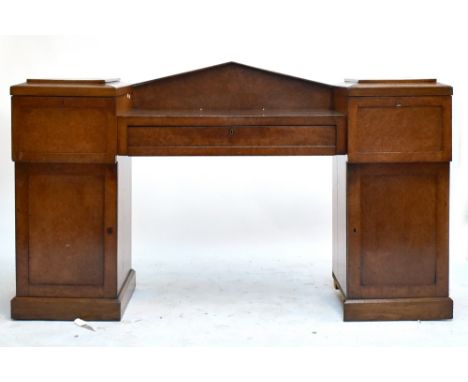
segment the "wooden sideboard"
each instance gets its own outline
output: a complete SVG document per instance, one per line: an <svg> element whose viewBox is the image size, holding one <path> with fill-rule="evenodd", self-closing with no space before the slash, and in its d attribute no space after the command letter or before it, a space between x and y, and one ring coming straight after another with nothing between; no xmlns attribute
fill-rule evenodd
<svg viewBox="0 0 468 382"><path fill-rule="evenodd" d="M11 303L12 319L72 320L78 317L89 320L120 320L135 288L135 273L131 267L131 156L262 155L333 155L333 279L343 298L344 320L419 320L452 318L453 303L448 294L449 163L451 159L451 88L434 80L405 80L359 81L339 86L332 86L234 63L228 63L133 85L125 85L116 80L59 80L33 79L12 87L12 155L15 162L16 228L16 294Z"/></svg>

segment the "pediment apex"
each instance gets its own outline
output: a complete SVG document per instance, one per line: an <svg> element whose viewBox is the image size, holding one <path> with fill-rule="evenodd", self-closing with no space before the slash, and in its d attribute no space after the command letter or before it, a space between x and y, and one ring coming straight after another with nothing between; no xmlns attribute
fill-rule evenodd
<svg viewBox="0 0 468 382"><path fill-rule="evenodd" d="M333 86L328 84L315 81L309 79L264 69L234 61L229 61L213 65L184 72L173 74L134 84L133 87L141 86L152 83L162 81L183 77L193 77L202 74L208 74L211 72L215 73L224 70L236 70L240 72L262 73L269 76L274 77L282 78L286 80L289 79L292 81L300 81L318 86L322 86L326 88L333 88Z"/></svg>
<svg viewBox="0 0 468 382"><path fill-rule="evenodd" d="M328 109L332 107L332 96L333 86L262 69L232 61L132 85L133 91L133 108L138 109L159 109L163 110L182 109L192 110L215 109L263 109L267 110L278 109Z"/></svg>

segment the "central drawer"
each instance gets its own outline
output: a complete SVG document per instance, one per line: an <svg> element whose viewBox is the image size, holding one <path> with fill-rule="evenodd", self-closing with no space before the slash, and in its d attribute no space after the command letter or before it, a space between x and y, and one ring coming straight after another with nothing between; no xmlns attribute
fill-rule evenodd
<svg viewBox="0 0 468 382"><path fill-rule="evenodd" d="M257 155L334 155L336 147L336 126L330 125L296 126L128 126L127 131L128 155Z"/></svg>

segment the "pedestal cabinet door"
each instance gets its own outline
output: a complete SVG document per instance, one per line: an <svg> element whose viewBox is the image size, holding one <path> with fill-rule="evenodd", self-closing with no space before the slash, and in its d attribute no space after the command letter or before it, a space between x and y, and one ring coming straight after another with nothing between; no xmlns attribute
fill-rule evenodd
<svg viewBox="0 0 468 382"><path fill-rule="evenodd" d="M16 163L16 184L17 296L78 297L115 297L116 293L116 165L46 164L38 164Z"/></svg>
<svg viewBox="0 0 468 382"><path fill-rule="evenodd" d="M348 164L348 224L348 298L392 298L448 296L448 185L449 163L435 164Z"/></svg>

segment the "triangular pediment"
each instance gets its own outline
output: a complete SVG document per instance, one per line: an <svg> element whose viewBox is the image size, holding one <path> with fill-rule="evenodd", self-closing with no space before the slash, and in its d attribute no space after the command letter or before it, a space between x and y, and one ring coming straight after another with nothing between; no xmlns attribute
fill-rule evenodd
<svg viewBox="0 0 468 382"><path fill-rule="evenodd" d="M135 108L139 109L172 110L177 109L194 110L201 109L205 110L230 109L326 109L330 108L332 97L332 86L252 67L234 62L229 62L222 64L162 78L133 85L133 103Z"/></svg>

